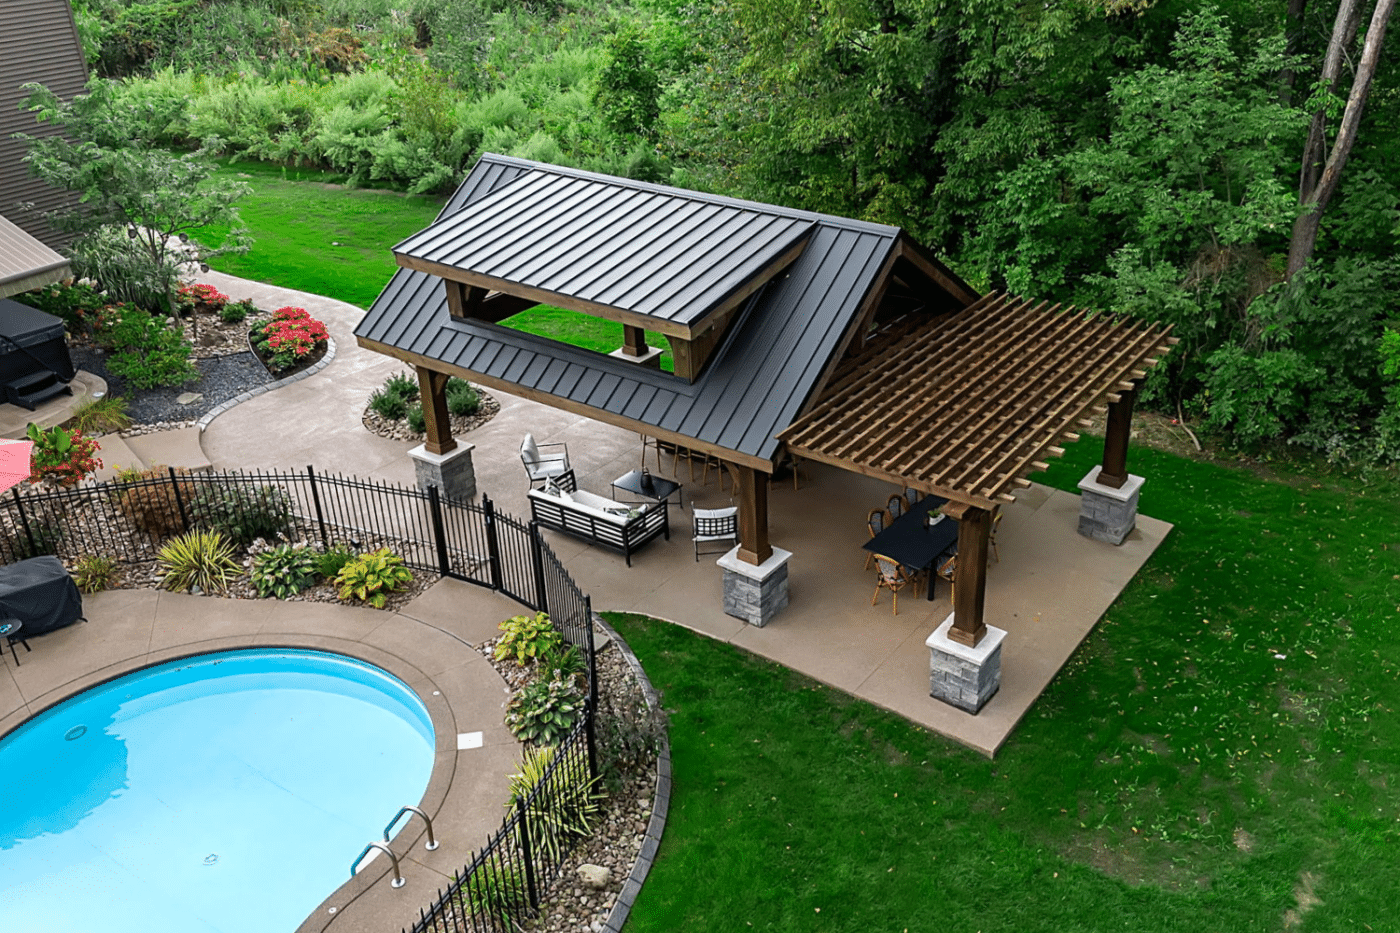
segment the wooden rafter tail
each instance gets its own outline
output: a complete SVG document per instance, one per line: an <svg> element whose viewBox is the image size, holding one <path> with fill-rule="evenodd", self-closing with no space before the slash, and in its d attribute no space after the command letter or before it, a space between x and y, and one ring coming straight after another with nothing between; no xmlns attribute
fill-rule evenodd
<svg viewBox="0 0 1400 933"><path fill-rule="evenodd" d="M1058 458L1063 456L1066 452L1064 448L1056 446L1050 446L1045 452L1047 456Z"/></svg>
<svg viewBox="0 0 1400 933"><path fill-rule="evenodd" d="M1068 443L1074 443L1079 441L1081 436L1078 432L1067 432L1062 435L1062 440Z"/></svg>
<svg viewBox="0 0 1400 933"><path fill-rule="evenodd" d="M1078 426L1087 429L1091 429L1094 427L1095 423L1091 418L1082 418L1077 421Z"/></svg>
<svg viewBox="0 0 1400 933"><path fill-rule="evenodd" d="M1049 469L1050 465L1048 462L1042 461L1034 461L1030 464L1030 468L1034 471L1045 471Z"/></svg>
<svg viewBox="0 0 1400 933"><path fill-rule="evenodd" d="M1116 392L1108 394L1105 398L1109 404L1118 404L1121 400L1121 396L1119 393ZM1097 412L1098 408L1095 409Z"/></svg>
<svg viewBox="0 0 1400 933"><path fill-rule="evenodd" d="M1031 487L1033 485L1032 481L1027 478L1018 476L1013 479L1013 485L1019 488L1024 489Z"/></svg>
<svg viewBox="0 0 1400 933"><path fill-rule="evenodd" d="M1180 343L1181 340L1182 339L1174 336L1168 336L1167 341L1168 345L1173 347Z"/></svg>
<svg viewBox="0 0 1400 933"><path fill-rule="evenodd" d="M1125 380L1118 383L1118 388L1124 392L1133 392L1137 387L1133 382Z"/></svg>
<svg viewBox="0 0 1400 933"><path fill-rule="evenodd" d="M1147 371L1144 369L1133 370L1130 375L1133 380L1139 380L1146 377Z"/></svg>
<svg viewBox="0 0 1400 933"><path fill-rule="evenodd" d="M1014 504L1016 501L1015 497L1009 493L1004 492L999 494L995 497L996 501L1008 504Z"/></svg>

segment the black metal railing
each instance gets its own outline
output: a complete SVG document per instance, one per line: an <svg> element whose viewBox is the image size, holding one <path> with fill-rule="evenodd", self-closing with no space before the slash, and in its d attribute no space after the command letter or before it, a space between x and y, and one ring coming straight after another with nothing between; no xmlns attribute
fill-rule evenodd
<svg viewBox="0 0 1400 933"><path fill-rule="evenodd" d="M322 547L345 546L358 551L390 546L414 569L460 579L500 591L533 610L545 611L566 640L581 649L586 667L588 694L581 719L558 748L535 789L514 803L498 829L413 924L411 933L508 933L537 912L564 859L582 838L559 827L574 825L581 790L590 791L598 775L595 717L598 684L591 602L543 538L539 526L498 511L485 494L480 505L443 498L435 486L425 490L315 471L309 465L305 473L246 471L148 473L140 477L52 490L33 488L0 499L0 565L44 553L69 558L102 554L129 563L154 560L164 538L195 528L232 528L243 534L318 542Z"/></svg>

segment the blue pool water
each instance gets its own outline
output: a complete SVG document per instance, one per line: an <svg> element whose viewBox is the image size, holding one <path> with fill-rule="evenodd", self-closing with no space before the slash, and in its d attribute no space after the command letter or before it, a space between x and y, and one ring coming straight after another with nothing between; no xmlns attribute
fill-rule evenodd
<svg viewBox="0 0 1400 933"><path fill-rule="evenodd" d="M139 671L67 700L0 740L0 931L15 933L290 933L347 878L350 862L402 805L419 803L433 765L434 733L425 705L405 684L381 670L340 655L279 649L215 653Z"/></svg>

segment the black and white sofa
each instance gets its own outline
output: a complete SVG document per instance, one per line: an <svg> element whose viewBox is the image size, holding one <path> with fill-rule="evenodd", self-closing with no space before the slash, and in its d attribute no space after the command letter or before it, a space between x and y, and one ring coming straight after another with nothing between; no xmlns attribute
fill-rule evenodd
<svg viewBox="0 0 1400 933"><path fill-rule="evenodd" d="M531 489L528 493L533 519L542 527L554 530L621 552L629 567L631 554L660 535L669 540L669 515L666 501L636 505L625 504L577 489L575 477L571 471L546 482L543 489Z"/></svg>

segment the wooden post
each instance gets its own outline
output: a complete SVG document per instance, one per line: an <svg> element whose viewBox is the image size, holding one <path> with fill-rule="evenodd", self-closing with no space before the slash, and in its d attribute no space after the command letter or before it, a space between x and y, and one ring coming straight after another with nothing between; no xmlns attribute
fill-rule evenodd
<svg viewBox="0 0 1400 933"><path fill-rule="evenodd" d="M761 565L772 556L768 525L768 495L769 475L746 466L730 464L739 489L739 559L753 565Z"/></svg>
<svg viewBox="0 0 1400 933"><path fill-rule="evenodd" d="M641 357L647 354L650 349L645 338L645 332L643 328L630 325L623 325L623 352L627 355L633 357Z"/></svg>
<svg viewBox="0 0 1400 933"><path fill-rule="evenodd" d="M1110 403L1107 418L1104 454L1101 469L1097 480L1099 484L1113 488L1121 488L1128 478L1127 461L1127 451L1130 435L1134 403L1138 391L1136 387L1132 390L1120 392L1120 401Z"/></svg>
<svg viewBox="0 0 1400 933"><path fill-rule="evenodd" d="M949 639L974 648L987 633L984 617L986 572L992 515L990 511L962 503L949 503L942 511L959 521L958 549L954 585L954 622L948 633Z"/></svg>
<svg viewBox="0 0 1400 933"><path fill-rule="evenodd" d="M444 278L449 313L454 318L465 320L479 317L481 313L481 305L487 294L485 289Z"/></svg>
<svg viewBox="0 0 1400 933"><path fill-rule="evenodd" d="M458 446L452 436L445 392L448 375L421 366L415 367L420 389L420 397L423 409L426 437L424 445L427 451L440 455L451 451Z"/></svg>

